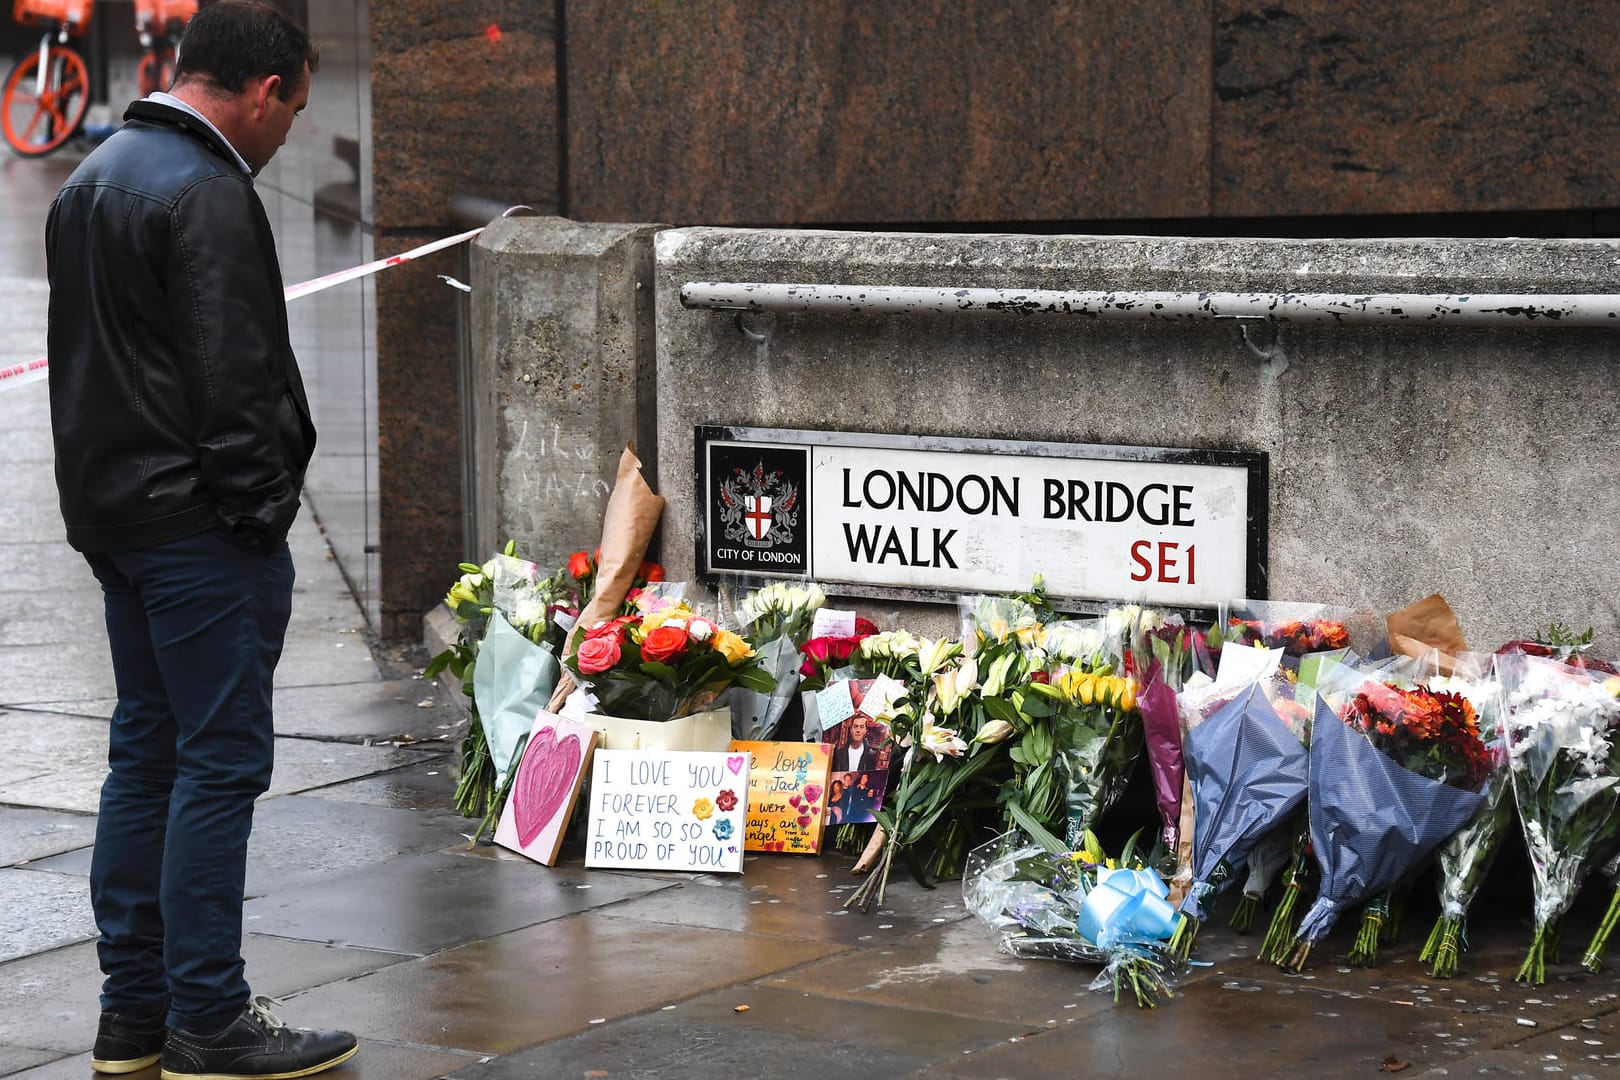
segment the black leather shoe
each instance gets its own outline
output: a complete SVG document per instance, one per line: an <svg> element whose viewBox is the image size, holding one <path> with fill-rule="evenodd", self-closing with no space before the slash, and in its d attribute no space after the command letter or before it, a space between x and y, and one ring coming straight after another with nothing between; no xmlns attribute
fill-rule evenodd
<svg viewBox="0 0 1620 1080"><path fill-rule="evenodd" d="M161 1076L167 1080L287 1080L312 1075L338 1065L354 1056L358 1049L356 1037L346 1032L325 1032L288 1028L270 1012L271 999L261 996L253 998L240 1016L221 1032L205 1037L174 1029L169 1031L161 1056Z"/></svg>
<svg viewBox="0 0 1620 1080"><path fill-rule="evenodd" d="M139 1071L158 1061L165 1044L167 1029L162 1017L152 1020L136 1020L115 1012L103 1012L92 1052L92 1068L99 1073L121 1074Z"/></svg>

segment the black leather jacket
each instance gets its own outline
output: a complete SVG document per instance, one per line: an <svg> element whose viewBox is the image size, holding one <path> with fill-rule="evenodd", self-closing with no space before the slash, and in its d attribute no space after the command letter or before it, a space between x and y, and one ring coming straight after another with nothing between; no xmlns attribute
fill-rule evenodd
<svg viewBox="0 0 1620 1080"><path fill-rule="evenodd" d="M303 476L315 444L315 431L289 338L281 275L270 224L252 183L225 142L187 112L141 100L130 106L123 126L76 169L52 204L45 229L49 278L49 385L59 498L71 546L85 553L150 547L224 524L246 547L265 551L282 541L296 514Z"/></svg>

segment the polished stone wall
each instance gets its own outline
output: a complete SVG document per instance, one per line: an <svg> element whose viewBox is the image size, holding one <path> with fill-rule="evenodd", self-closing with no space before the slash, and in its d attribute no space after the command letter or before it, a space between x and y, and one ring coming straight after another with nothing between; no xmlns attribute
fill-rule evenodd
<svg viewBox="0 0 1620 1080"><path fill-rule="evenodd" d="M286 144L256 182L277 232L284 279L291 284L374 259L371 169L371 117L366 0L324 0L310 5L286 5L307 24L322 54L307 110L295 123ZM374 627L381 611L378 508L376 299L374 282L354 282L290 303L289 320L318 431L318 447L306 481L307 503L319 521L340 567Z"/></svg>
<svg viewBox="0 0 1620 1080"><path fill-rule="evenodd" d="M693 4L566 0L568 186L563 213L579 219L751 224L1032 222L1434 213L1620 207L1620 117L1611 100L1620 75L1620 8L1607 0L1508 0L1484 6L1462 0L1207 0L1144 0L1123 6L1073 0L919 0L899 6L831 0L811 5L720 0Z"/></svg>

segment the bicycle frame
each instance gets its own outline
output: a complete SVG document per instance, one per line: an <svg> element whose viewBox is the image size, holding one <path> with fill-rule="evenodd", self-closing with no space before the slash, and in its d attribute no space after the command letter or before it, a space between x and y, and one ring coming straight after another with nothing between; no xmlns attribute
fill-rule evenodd
<svg viewBox="0 0 1620 1080"><path fill-rule="evenodd" d="M55 65L49 64L49 52L54 35L58 44L65 46L69 43L70 37L66 25L52 30L48 30L42 35L39 47L38 71L36 78L36 96L43 98L47 88L48 76L54 75L59 79L60 74Z"/></svg>

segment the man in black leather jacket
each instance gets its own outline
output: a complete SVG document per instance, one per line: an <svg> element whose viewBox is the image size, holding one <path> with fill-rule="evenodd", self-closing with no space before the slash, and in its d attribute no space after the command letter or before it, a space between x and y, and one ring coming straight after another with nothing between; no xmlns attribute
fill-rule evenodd
<svg viewBox="0 0 1620 1080"><path fill-rule="evenodd" d="M305 1076L344 1061L358 1048L352 1034L288 1030L249 991L240 954L246 854L255 798L269 787L273 758L272 681L290 615L293 569L286 540L316 436L289 336L274 236L253 184L307 102L316 53L302 27L260 0L221 0L194 17L180 45L174 87L130 106L124 127L88 156L63 187L48 214L50 398L59 496L70 544L83 553L102 585L117 693L90 880L103 973L102 1020L91 1063L100 1072L131 1072L161 1059L163 1077Z"/></svg>

